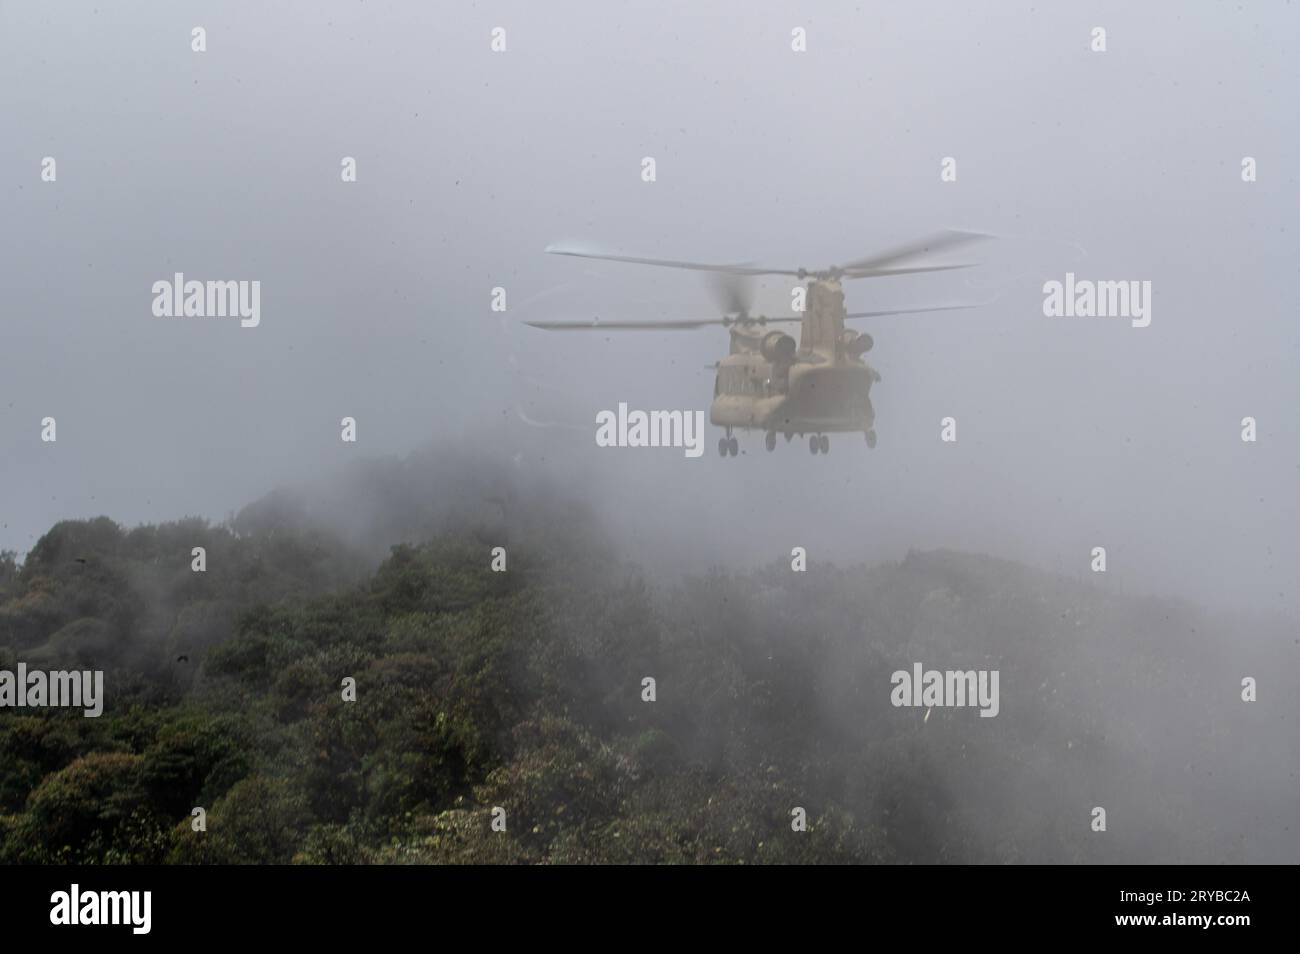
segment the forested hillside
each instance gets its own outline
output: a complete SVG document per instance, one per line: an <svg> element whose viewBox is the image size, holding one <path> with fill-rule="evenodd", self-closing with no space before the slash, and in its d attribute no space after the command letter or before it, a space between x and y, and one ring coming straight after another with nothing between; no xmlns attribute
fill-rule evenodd
<svg viewBox="0 0 1300 954"><path fill-rule="evenodd" d="M0 561L0 667L105 669L106 703L100 719L70 710L0 710L0 860L12 863L840 862L1235 861L1293 857L1297 708L1273 674L1292 669L1297 645L1284 627L1237 630L1190 606L1123 596L979 555L916 552L897 564L793 572L782 554L766 568L665 581L647 579L573 503L530 501L527 520L483 514L515 505L458 487L473 505L442 507L459 518L420 525L421 542L397 544L376 567L366 544L318 524L282 494L217 527L197 519L127 530L104 518L55 525L20 565ZM889 674L917 663L942 669L1000 669L1001 713L985 720L973 709L893 708ZM1242 675L1274 677L1260 703L1240 701ZM491 547L507 547L507 571L491 571ZM1108 831L1091 831L1092 807L1106 807ZM193 546L206 547L206 572L191 571ZM791 830L793 808L807 810L808 831ZM192 808L206 809L207 831L192 831ZM505 832L491 830L492 808L504 808ZM356 679L356 702L343 701L342 683ZM643 678L655 679L656 700L643 701Z"/></svg>

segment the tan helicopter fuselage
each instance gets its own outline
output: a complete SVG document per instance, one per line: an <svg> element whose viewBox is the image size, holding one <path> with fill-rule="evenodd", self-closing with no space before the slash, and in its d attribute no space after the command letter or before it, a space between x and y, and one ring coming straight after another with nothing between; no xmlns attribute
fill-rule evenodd
<svg viewBox="0 0 1300 954"><path fill-rule="evenodd" d="M838 281L810 281L798 347L789 336L754 323L732 325L732 352L719 362L709 420L717 427L804 435L835 432L870 432L874 425L874 411L870 398L871 385L880 377L860 356L870 345L870 338L844 329L843 294Z"/></svg>
<svg viewBox="0 0 1300 954"><path fill-rule="evenodd" d="M870 431L874 424L874 411L869 395L874 378L872 369L861 360L821 364L796 362L789 370L784 389L774 381L775 369L758 354L741 361L730 355L719 364L717 393L710 407L710 423L732 429L773 431L788 434Z"/></svg>

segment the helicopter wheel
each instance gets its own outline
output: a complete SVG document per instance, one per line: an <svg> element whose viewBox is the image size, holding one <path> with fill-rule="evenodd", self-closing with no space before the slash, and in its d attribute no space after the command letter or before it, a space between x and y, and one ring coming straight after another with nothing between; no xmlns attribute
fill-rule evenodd
<svg viewBox="0 0 1300 954"><path fill-rule="evenodd" d="M819 437L820 450L823 455L828 454L830 449L829 436L824 434Z"/></svg>
<svg viewBox="0 0 1300 954"><path fill-rule="evenodd" d="M820 442L817 435L811 435L809 441L810 452L814 455L817 455L820 450Z"/></svg>
<svg viewBox="0 0 1300 954"><path fill-rule="evenodd" d="M777 437L775 431L768 431L765 437L765 445L768 452L775 451Z"/></svg>
<svg viewBox="0 0 1300 954"><path fill-rule="evenodd" d="M720 456L724 457L728 456L729 450L729 440L725 437L719 439L718 445L718 449Z"/></svg>
<svg viewBox="0 0 1300 954"><path fill-rule="evenodd" d="M739 450L738 440L735 436L728 439L728 444L729 452L732 457L738 456Z"/></svg>
<svg viewBox="0 0 1300 954"><path fill-rule="evenodd" d="M877 442L877 438L875 430L871 429L866 432L866 440L868 448L875 448Z"/></svg>

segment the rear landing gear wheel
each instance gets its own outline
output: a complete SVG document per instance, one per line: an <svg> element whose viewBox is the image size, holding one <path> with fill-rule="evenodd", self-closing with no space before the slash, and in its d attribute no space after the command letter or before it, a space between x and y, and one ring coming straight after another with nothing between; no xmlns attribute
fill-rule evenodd
<svg viewBox="0 0 1300 954"><path fill-rule="evenodd" d="M719 439L718 445L718 449L720 456L724 457L728 456L729 448L729 442L727 438L724 437Z"/></svg>
<svg viewBox="0 0 1300 954"><path fill-rule="evenodd" d="M776 432L772 431L766 432L765 441L766 450L770 452L775 450L777 439Z"/></svg>
<svg viewBox="0 0 1300 954"><path fill-rule="evenodd" d="M820 451L820 442L817 435L811 435L809 441L810 452L814 455L817 455Z"/></svg>
<svg viewBox="0 0 1300 954"><path fill-rule="evenodd" d="M738 439L734 437L728 438L728 444L729 452L732 457L738 456L739 450Z"/></svg>
<svg viewBox="0 0 1300 954"><path fill-rule="evenodd" d="M868 448L875 449L877 442L877 436L875 431L873 429L866 431L866 440Z"/></svg>
<svg viewBox="0 0 1300 954"><path fill-rule="evenodd" d="M829 436L824 434L819 436L820 451L823 455L828 454L830 449Z"/></svg>

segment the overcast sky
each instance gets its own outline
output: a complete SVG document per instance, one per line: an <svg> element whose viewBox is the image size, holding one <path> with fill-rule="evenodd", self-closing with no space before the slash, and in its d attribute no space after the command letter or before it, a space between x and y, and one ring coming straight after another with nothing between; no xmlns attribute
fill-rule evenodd
<svg viewBox="0 0 1300 954"><path fill-rule="evenodd" d="M1294 3L728 3L40 3L4 0L0 15L0 547L25 551L58 519L106 514L127 525L200 513L218 519L276 487L328 474L355 456L403 454L422 446L494 448L521 474L564 474L607 513L630 559L672 566L764 563L805 545L811 559L878 560L937 545L985 551L1071 574L1087 574L1091 547L1107 546L1111 584L1266 610L1300 608L1300 477L1296 89L1300 87L1300 16ZM814 266L847 261L949 225L998 234L966 272L857 281L845 287L850 309L993 300L977 310L871 321L879 447L869 451L860 435L835 435L825 459L796 441L767 454L760 435L741 435L742 457L719 459L712 427L701 460L671 449L597 448L595 413L618 407L707 410L725 332L557 335L522 326L533 319L711 317L715 307L698 275L544 255L546 244L564 239L647 256ZM1044 317L1042 284L1070 272L1087 279L1152 281L1152 323ZM151 285L180 271L189 278L261 281L261 321L154 318ZM357 444L340 441L341 417L358 419ZM957 418L957 443L939 441L942 417ZM492 287L507 288L507 313L490 312ZM763 301L780 309L789 286L767 286ZM1242 417L1258 419L1258 442L1242 443ZM342 157L356 158L357 182L341 182ZM956 158L957 182L940 181L942 158ZM1257 159L1258 182L1241 181L1244 156ZM57 419L57 443L40 441L45 416ZM793 28L807 29L807 52L791 51ZM1106 28L1106 53L1089 49L1095 26ZM657 182L641 181L644 156L656 158ZM207 52L191 51L193 27L206 29ZM506 29L506 52L490 50L492 28ZM57 160L57 181L40 180L45 156Z"/></svg>

